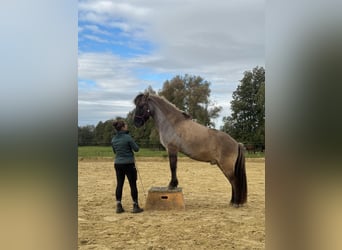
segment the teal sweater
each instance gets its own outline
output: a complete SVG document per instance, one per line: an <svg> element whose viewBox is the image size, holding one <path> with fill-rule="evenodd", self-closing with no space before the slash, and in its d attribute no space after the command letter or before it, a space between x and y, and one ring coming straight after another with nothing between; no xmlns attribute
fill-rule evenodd
<svg viewBox="0 0 342 250"><path fill-rule="evenodd" d="M131 136L130 136L128 131L119 131L112 139L111 143L112 143L113 152L114 152L116 156L115 159L115 163L117 164L121 164L134 163L134 155L133 151L137 152L139 151L139 147L135 142Z"/></svg>

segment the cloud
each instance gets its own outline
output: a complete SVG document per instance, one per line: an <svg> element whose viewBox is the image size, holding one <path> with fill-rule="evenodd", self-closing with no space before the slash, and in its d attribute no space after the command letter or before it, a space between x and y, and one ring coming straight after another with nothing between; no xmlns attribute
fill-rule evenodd
<svg viewBox="0 0 342 250"><path fill-rule="evenodd" d="M149 11L147 8L142 7L122 1L101 0L97 1L84 1L80 0L79 3L79 10L82 14L82 12L90 12L102 17L113 18L117 16L127 16L131 18L145 17Z"/></svg>
<svg viewBox="0 0 342 250"><path fill-rule="evenodd" d="M111 34L110 32L102 30L102 29L98 27L100 26L95 25L85 25L84 24L83 29L82 31L86 30L90 30L92 32L96 34L100 34L110 36Z"/></svg>
<svg viewBox="0 0 342 250"><path fill-rule="evenodd" d="M80 34L79 73L80 80L91 80L95 83L88 89L84 86L79 92L79 109L83 108L87 100L92 100L94 105L100 105L96 100L110 100L119 99L124 103L134 98L137 93L144 90L149 84L156 90L161 89L163 82L175 76L184 74L199 75L211 83L211 99L224 108L221 116L230 114L230 102L232 93L236 88L246 70L251 70L256 66L264 66L264 39L265 35L264 14L264 1L202 1L184 0L148 1L79 1L79 30ZM120 112L129 106L121 105ZM85 117L79 116L81 124ZM103 110L107 108L106 104L102 106ZM84 115L92 116L91 112ZM113 110L120 110L116 106ZM131 110L127 109L126 114Z"/></svg>
<svg viewBox="0 0 342 250"><path fill-rule="evenodd" d="M145 88L141 86L142 80L136 77L134 71L137 66L135 65L140 61L125 59L111 53L80 53L78 59L79 89L78 94L79 124L96 124L100 121L104 121L119 116L125 117L129 111L134 109L133 100L136 95Z"/></svg>
<svg viewBox="0 0 342 250"><path fill-rule="evenodd" d="M79 79L94 79L95 85L87 94L87 96L81 96L81 98L91 98L93 91L98 91L103 97L107 97L108 93L120 95L125 96L125 94L134 91L138 88L139 79L135 77L133 72L134 64L127 60L121 58L113 54L109 53L80 53L78 61L79 61Z"/></svg>
<svg viewBox="0 0 342 250"><path fill-rule="evenodd" d="M264 20L263 5L261 1L250 2L243 5L237 1L214 1L209 4L208 1L202 1L195 4L194 6L193 2L186 2L175 7L170 8L161 4L153 13L149 22L151 23L150 29L146 31L147 35L152 39L157 40L161 47L161 52L171 58L186 58L187 64L198 64L229 60L240 60L244 57L246 59L256 52L262 49L264 41L264 30L263 32Z"/></svg>
<svg viewBox="0 0 342 250"><path fill-rule="evenodd" d="M79 20L83 22L87 22L109 27L120 28L123 32L130 33L134 33L135 30L139 30L143 27L142 20L149 14L149 10L144 7L140 7L136 5L125 2L115 1L102 0L98 1L79 1Z"/></svg>

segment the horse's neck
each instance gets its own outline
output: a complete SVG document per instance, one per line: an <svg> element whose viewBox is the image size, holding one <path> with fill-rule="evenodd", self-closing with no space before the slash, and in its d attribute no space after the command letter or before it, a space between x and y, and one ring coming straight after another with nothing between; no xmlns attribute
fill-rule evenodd
<svg viewBox="0 0 342 250"><path fill-rule="evenodd" d="M158 99L157 100L153 100L150 104L153 111L152 114L156 126L159 131L162 132L173 130L173 128L177 123L179 121L183 119L185 119L184 118L181 112L174 107L167 103L163 103L163 101Z"/></svg>
<svg viewBox="0 0 342 250"><path fill-rule="evenodd" d="M168 121L165 112L164 112L158 107L154 106L154 110L152 116L156 126L159 131L161 130L161 128L165 126Z"/></svg>
<svg viewBox="0 0 342 250"><path fill-rule="evenodd" d="M156 128L158 131L161 144L166 148L168 148L169 143L172 142L172 137L176 134L175 127L176 129L175 124L173 118L173 114L164 110L163 110L159 107L155 107L152 114L152 117L154 121Z"/></svg>

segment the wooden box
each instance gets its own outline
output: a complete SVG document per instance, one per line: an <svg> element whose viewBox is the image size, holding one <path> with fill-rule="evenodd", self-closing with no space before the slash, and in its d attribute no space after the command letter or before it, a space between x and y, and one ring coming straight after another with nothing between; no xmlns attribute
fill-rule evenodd
<svg viewBox="0 0 342 250"><path fill-rule="evenodd" d="M147 199L145 205L145 210L181 210L185 209L184 199L182 191L182 188L168 189L168 187L151 187L148 193Z"/></svg>

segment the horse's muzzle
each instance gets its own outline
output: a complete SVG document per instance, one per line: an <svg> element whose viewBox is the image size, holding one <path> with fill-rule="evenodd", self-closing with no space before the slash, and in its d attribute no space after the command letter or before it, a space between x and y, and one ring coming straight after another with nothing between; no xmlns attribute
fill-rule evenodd
<svg viewBox="0 0 342 250"><path fill-rule="evenodd" d="M142 127L144 125L145 121L143 119L135 117L134 120L134 125L138 128Z"/></svg>

